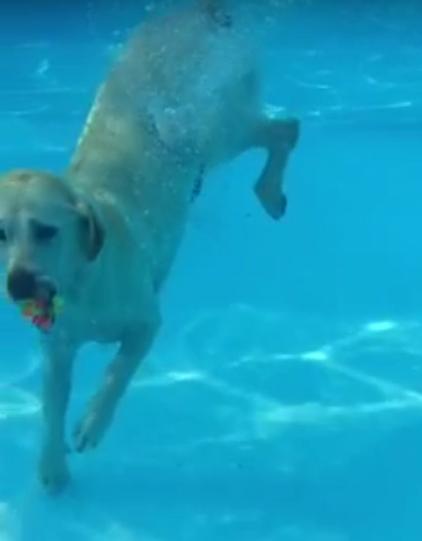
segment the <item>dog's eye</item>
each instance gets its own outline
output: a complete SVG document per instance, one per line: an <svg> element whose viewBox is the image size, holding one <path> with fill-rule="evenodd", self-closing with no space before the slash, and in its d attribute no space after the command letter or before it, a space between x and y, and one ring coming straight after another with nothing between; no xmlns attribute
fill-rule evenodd
<svg viewBox="0 0 422 541"><path fill-rule="evenodd" d="M56 236L58 232L58 228L57 227L41 224L34 224L34 228L33 230L35 239L39 241L47 241L51 240Z"/></svg>

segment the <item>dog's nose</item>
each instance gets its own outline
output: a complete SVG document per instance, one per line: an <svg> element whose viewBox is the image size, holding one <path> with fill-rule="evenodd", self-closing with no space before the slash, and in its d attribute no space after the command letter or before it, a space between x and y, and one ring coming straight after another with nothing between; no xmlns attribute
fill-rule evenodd
<svg viewBox="0 0 422 541"><path fill-rule="evenodd" d="M13 300L18 301L29 299L34 296L36 287L36 278L34 273L24 268L15 268L8 274L7 281L7 289L9 294Z"/></svg>

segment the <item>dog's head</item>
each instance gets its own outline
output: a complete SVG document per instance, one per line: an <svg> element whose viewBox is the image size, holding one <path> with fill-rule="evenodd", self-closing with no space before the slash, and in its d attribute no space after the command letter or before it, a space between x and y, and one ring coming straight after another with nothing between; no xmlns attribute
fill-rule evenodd
<svg viewBox="0 0 422 541"><path fill-rule="evenodd" d="M72 286L83 266L95 259L101 250L104 239L103 230L92 208L75 194L71 187L60 179L48 173L29 170L15 170L0 177L0 254L7 272L6 284L8 295L16 302L47 296L51 298L57 294L63 295Z"/></svg>

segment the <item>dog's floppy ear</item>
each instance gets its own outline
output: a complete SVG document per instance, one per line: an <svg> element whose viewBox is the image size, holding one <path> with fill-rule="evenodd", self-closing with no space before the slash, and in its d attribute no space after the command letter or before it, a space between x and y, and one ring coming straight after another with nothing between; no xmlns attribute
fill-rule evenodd
<svg viewBox="0 0 422 541"><path fill-rule="evenodd" d="M78 210L80 218L82 245L83 251L89 261L95 260L99 254L104 244L105 238L105 231L93 207L89 203L83 202L78 203Z"/></svg>

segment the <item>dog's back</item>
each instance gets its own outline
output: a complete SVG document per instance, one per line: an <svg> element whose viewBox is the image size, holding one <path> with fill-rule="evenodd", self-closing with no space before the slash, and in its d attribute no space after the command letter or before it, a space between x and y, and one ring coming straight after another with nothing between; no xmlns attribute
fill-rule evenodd
<svg viewBox="0 0 422 541"><path fill-rule="evenodd" d="M149 231L155 256L166 268L172 258L182 232L189 204L198 176L217 163L235 155L245 146L246 124L255 120L257 107L254 76L236 34L223 13L212 9L218 2L204 1L193 7L153 19L141 25L98 93L75 153L69 173L70 178L84 190L92 193L102 191L116 200L129 218L142 217L143 224Z"/></svg>
<svg viewBox="0 0 422 541"><path fill-rule="evenodd" d="M148 167L154 168L154 159L159 153L159 163L163 164L163 158L185 164L195 161L206 167L235 155L244 143L242 135L246 130L242 127L239 143L233 140L234 133L232 120L251 118L251 123L256 117L257 98L255 74L240 36L225 21L212 17L212 9L219 3L215 0L201 0L194 9L177 10L169 15L155 18L142 24L129 43L120 59L113 68L109 77L98 93L82 134L72 164L73 172L77 172L90 162L96 162L99 152L102 162L125 165L126 169L134 165L143 167L151 157Z"/></svg>

